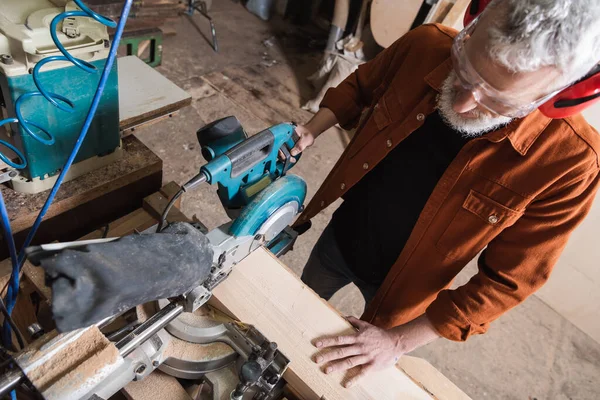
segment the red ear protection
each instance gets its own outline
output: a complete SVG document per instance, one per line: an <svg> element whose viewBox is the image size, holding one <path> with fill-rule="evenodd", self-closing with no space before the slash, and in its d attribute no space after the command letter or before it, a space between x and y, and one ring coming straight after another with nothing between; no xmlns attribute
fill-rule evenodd
<svg viewBox="0 0 600 400"><path fill-rule="evenodd" d="M483 12L483 11L492 0L472 0L466 10L463 21L465 27L480 14Z"/></svg>
<svg viewBox="0 0 600 400"><path fill-rule="evenodd" d="M583 78L573 84L560 92L548 101L540 106L539 109L543 114L550 118L564 118L579 113L593 104L600 101L600 62L594 69ZM482 12L492 0L472 0L466 10L464 18L464 26L466 26Z"/></svg>
<svg viewBox="0 0 600 400"><path fill-rule="evenodd" d="M564 118L579 113L593 104L600 101L600 64L598 64L594 70L584 78L565 89L548 101L540 106L539 109L542 113L550 118Z"/></svg>

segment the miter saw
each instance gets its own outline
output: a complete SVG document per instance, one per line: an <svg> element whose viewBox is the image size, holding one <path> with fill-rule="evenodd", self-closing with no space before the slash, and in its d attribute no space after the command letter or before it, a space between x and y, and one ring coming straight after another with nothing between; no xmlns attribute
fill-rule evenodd
<svg viewBox="0 0 600 400"><path fill-rule="evenodd" d="M133 380L141 380L157 368L170 375L186 379L202 379L212 385L220 379L212 371L228 368L237 376L236 385L228 390L231 399L276 399L281 392L282 376L290 362L272 343L253 327L215 317L214 311L207 311L206 304L213 288L225 280L235 266L256 248L263 245L279 256L291 248L298 234L289 227L302 208L306 194L306 184L300 177L286 174L295 163L289 152L297 140L294 123L282 123L248 138L236 117L228 117L209 124L197 132L203 155L208 162L195 177L185 184L167 207L159 224L143 232L125 237L35 246L27 250L29 260L45 270L47 284L52 287L52 309L58 332L65 332L50 340L42 338L14 357L16 367L0 379L0 394L27 380L47 399L108 398ZM73 383L72 374L64 373L51 383L36 384L35 373L42 365L60 364L60 354L76 344L83 332L100 328L113 342L106 345L116 347L119 355L94 369L95 373ZM232 221L205 233L201 226L182 222L168 223L168 212L178 197L204 182L217 185L219 198ZM107 325L137 307L137 317L110 334L105 332ZM79 360L73 368L86 364ZM70 385L60 381L69 378Z"/></svg>

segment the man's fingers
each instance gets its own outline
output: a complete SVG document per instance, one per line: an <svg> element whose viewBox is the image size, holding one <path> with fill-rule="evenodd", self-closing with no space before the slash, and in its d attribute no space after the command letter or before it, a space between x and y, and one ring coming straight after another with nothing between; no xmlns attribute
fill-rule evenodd
<svg viewBox="0 0 600 400"><path fill-rule="evenodd" d="M360 355L358 356L350 357L345 359L333 362L325 368L325 373L329 374L338 371L343 371L351 369L357 366L365 364L370 361L370 357L365 355Z"/></svg>
<svg viewBox="0 0 600 400"><path fill-rule="evenodd" d="M318 355L315 358L315 362L319 364L335 360L339 360L344 358L361 354L361 348L358 346L348 346L344 347L339 347Z"/></svg>
<svg viewBox="0 0 600 400"><path fill-rule="evenodd" d="M344 387L349 388L354 386L359 381L370 373L376 370L375 365L371 363L372 364L367 364L362 366L360 370L356 375L351 378L350 378L345 382Z"/></svg>
<svg viewBox="0 0 600 400"><path fill-rule="evenodd" d="M356 335L347 335L345 336L339 336L327 338L319 339L314 343L315 347L320 348L354 344L356 341Z"/></svg>
<svg viewBox="0 0 600 400"><path fill-rule="evenodd" d="M290 152L291 155L294 156L295 156L301 153L304 149L304 147L299 145L299 141L292 149Z"/></svg>

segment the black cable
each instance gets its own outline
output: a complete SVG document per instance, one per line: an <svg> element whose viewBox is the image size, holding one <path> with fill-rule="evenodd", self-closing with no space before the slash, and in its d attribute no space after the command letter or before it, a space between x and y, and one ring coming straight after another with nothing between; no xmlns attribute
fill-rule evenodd
<svg viewBox="0 0 600 400"><path fill-rule="evenodd" d="M21 349L25 348L23 337L21 333L14 322L6 307L2 298L0 296L0 310L5 318L5 322L8 322L11 327L15 333L18 342ZM7 344L3 344L5 345L3 346L8 348ZM10 344L11 346L12 348L12 344Z"/></svg>
<svg viewBox="0 0 600 400"><path fill-rule="evenodd" d="M157 233L161 231L164 227L169 213L174 204L177 200L185 191L183 187L172 197L172 198L167 205L161 216L161 218L156 231Z"/></svg>

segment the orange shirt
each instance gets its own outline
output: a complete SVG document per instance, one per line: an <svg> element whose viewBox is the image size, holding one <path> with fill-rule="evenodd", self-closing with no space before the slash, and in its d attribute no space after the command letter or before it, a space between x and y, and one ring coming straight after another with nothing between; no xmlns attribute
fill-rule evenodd
<svg viewBox="0 0 600 400"><path fill-rule="evenodd" d="M472 334L485 333L490 322L521 302L545 283L573 230L589 211L600 182L600 135L579 115L554 121L536 111L524 118L515 120L505 127L469 141L446 170L427 202L404 248L362 317L369 322L387 328L406 323L425 313L442 336L452 340L465 340ZM440 25L424 25L409 32L370 62L362 65L339 86L328 91L321 105L332 110L343 128L358 127L357 132L332 171L298 220L297 224L309 220L351 188L395 147L420 126L428 115L435 110L437 93L451 70L450 49L456 31ZM485 263L480 263L479 271L466 285L454 290L447 289L458 273L484 248ZM410 197L410 186L404 192Z"/></svg>

